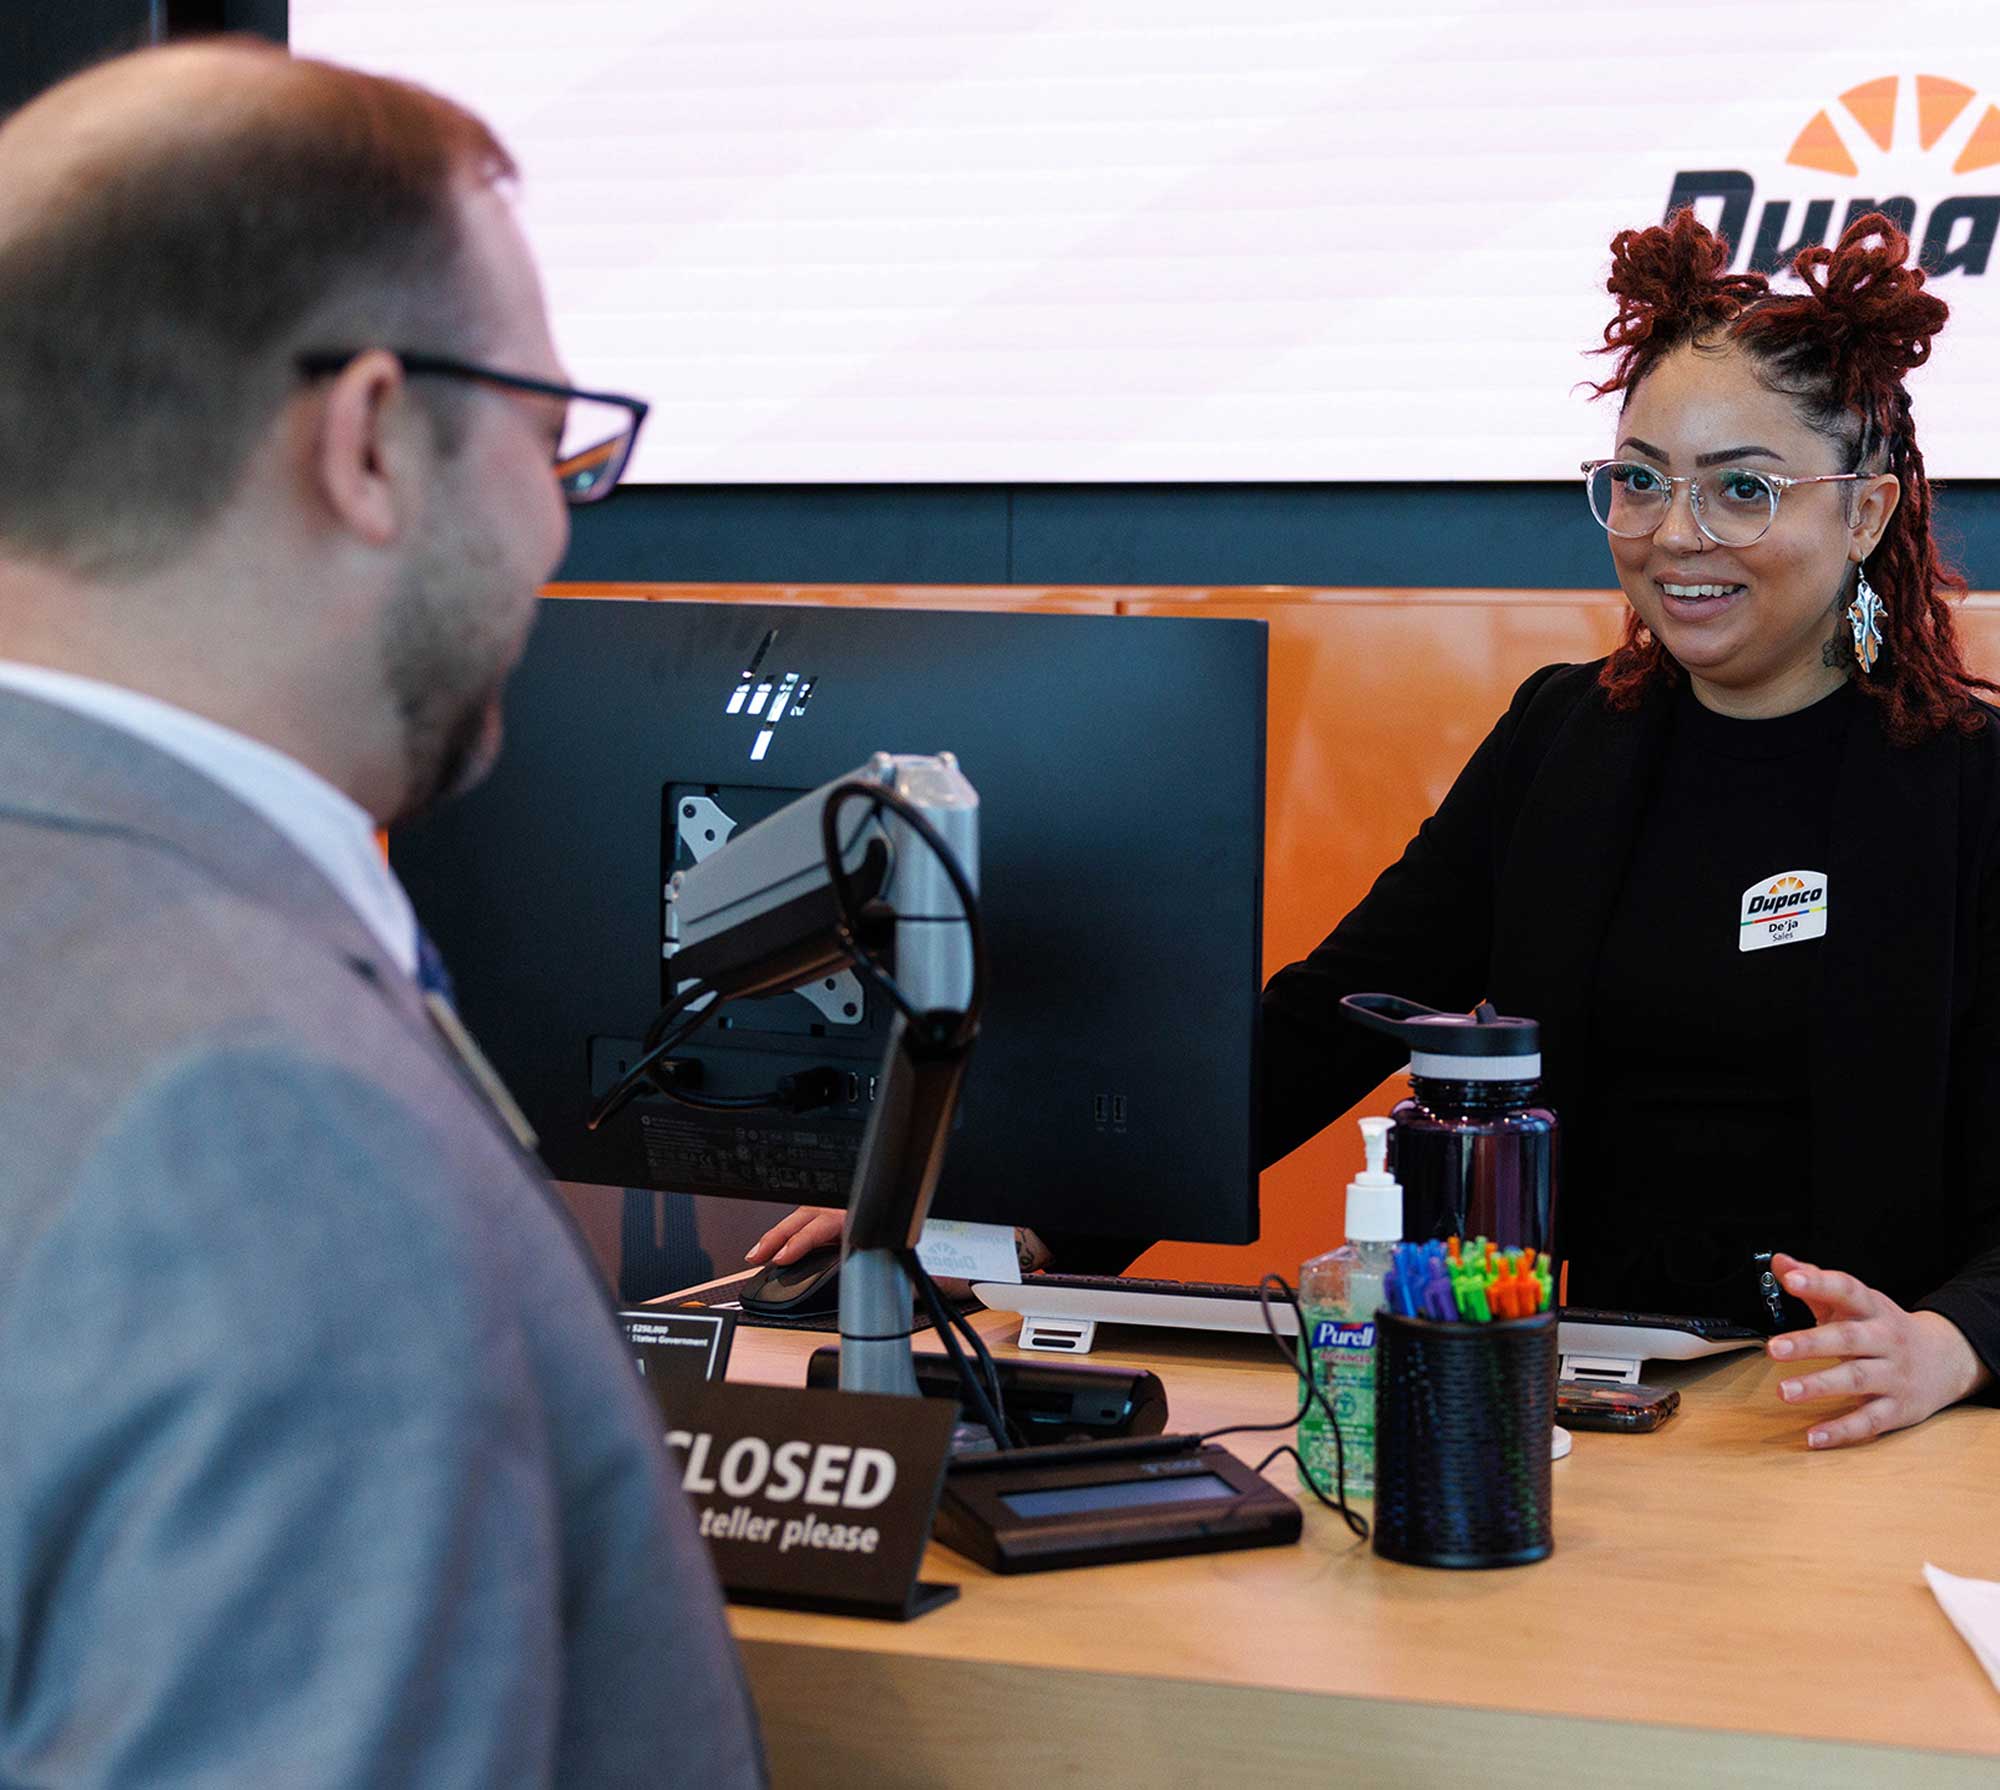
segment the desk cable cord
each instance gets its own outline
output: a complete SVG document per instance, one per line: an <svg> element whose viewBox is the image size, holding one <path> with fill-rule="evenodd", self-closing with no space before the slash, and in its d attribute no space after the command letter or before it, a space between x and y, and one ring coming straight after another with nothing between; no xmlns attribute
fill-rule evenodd
<svg viewBox="0 0 2000 1790"><path fill-rule="evenodd" d="M1269 1423L1236 1424L1205 1433L1198 1438L1204 1446L1222 1436L1249 1433L1265 1433L1295 1428L1316 1401L1327 1420L1335 1440L1336 1480L1332 1497L1321 1487L1294 1445L1282 1444L1255 1465L1260 1475L1271 1463L1287 1455L1298 1463L1303 1481L1323 1506L1336 1512L1359 1540L1369 1539L1370 1522L1346 1503L1344 1445L1337 1418L1323 1388L1317 1383L1303 1339L1310 1335L1296 1293L1280 1274L1268 1273L1259 1281L1259 1302L1265 1327L1280 1355L1297 1376L1301 1387L1299 1407L1289 1418ZM1270 1304L1274 1291L1290 1306L1298 1322L1299 1346L1289 1345L1279 1330Z"/></svg>
<svg viewBox="0 0 2000 1790"><path fill-rule="evenodd" d="M688 1104L696 1104L670 1085L672 1065L666 1060L709 1020L719 1002L710 1001L680 1026L673 1025L691 1006L714 991L702 983L691 983L658 1012L646 1031L642 1057L594 1107L586 1120L586 1128L594 1132L646 1086Z"/></svg>
<svg viewBox="0 0 2000 1790"><path fill-rule="evenodd" d="M867 802L872 820L885 809L897 816L926 846L953 887L968 934L972 960L971 990L945 1044L953 1048L969 1047L978 1034L988 983L988 957L976 892L952 848L924 814L895 792L872 782L852 778L834 786L820 813L826 869L838 912L840 938L855 969L896 1007L910 1026L925 1026L952 1016L923 1013L863 941L872 930L870 913L858 906L841 858L837 826L839 811L852 800ZM895 1254L952 1363L968 1406L990 1433L997 1450L1006 1451L1019 1442L1007 1422L997 1366L976 1327L943 1296L911 1247ZM961 1334L977 1361L978 1371L958 1340Z"/></svg>
<svg viewBox="0 0 2000 1790"><path fill-rule="evenodd" d="M1004 1452L1023 1444L1007 1419L997 1366L984 1340L968 1317L947 1301L912 1249L897 1252L899 1261L930 1316L931 1323L952 1362L970 1410L991 1433L996 1450ZM978 1371L957 1339L962 1334L977 1360Z"/></svg>

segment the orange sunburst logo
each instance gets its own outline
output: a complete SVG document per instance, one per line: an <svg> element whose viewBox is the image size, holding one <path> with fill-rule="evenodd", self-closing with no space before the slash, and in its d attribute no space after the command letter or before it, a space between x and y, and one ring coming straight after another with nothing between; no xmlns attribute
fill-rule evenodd
<svg viewBox="0 0 2000 1790"><path fill-rule="evenodd" d="M1903 77L1892 75L1864 82L1842 93L1834 107L1820 109L1800 132L1786 158L1790 165L1851 178L1860 172L1847 131L1856 129L1885 155L1895 141L1898 113L1905 100ZM1973 88L1942 76L1919 74L1912 78L1917 144L1923 152L1930 153L1979 97ZM2000 164L2000 106L1988 103L1952 162L1952 173L1961 175ZM1836 120L1846 119L1846 130Z"/></svg>
<svg viewBox="0 0 2000 1790"><path fill-rule="evenodd" d="M1771 885L1768 894L1775 896L1790 892L1803 891L1808 885L1801 879L1794 876L1785 876L1780 878Z"/></svg>

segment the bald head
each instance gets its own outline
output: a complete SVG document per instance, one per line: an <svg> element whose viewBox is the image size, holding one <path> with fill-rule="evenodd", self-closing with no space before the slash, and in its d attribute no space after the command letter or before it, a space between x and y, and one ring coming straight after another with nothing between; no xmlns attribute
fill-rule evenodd
<svg viewBox="0 0 2000 1790"><path fill-rule="evenodd" d="M59 84L0 122L0 170L9 192L8 234L64 190L85 191L94 177L115 172L150 148L169 155L197 142L228 135L248 115L290 89L302 88L301 68L276 48L248 40L216 40L150 50L105 62Z"/></svg>
<svg viewBox="0 0 2000 1790"><path fill-rule="evenodd" d="M512 176L512 161L480 120L427 91L240 41L154 49L104 64L54 88L0 125L0 560L37 561L100 580L144 574L181 554L223 507L296 381L300 351L375 344L467 354L481 346L482 306L465 273L460 221L462 195Z"/></svg>

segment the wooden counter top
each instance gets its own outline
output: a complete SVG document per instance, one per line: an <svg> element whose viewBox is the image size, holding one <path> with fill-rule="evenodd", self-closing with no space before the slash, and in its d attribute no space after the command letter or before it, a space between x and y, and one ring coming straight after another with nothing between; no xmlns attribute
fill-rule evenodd
<svg viewBox="0 0 2000 1790"><path fill-rule="evenodd" d="M1809 1455L1803 1416L1778 1402L1773 1364L1748 1352L1648 1376L1683 1387L1682 1411L1653 1435L1577 1434L1573 1455L1554 1465L1556 1554L1538 1566L1483 1572L1434 1571L1384 1562L1309 1498L1300 1546L1006 1578L934 1546L924 1575L962 1584L960 1600L907 1626L737 1607L731 1614L760 1698L777 1785L1110 1784L1214 1773L1224 1783L1330 1784L1342 1764L1366 1784L2000 1784L2000 1699L1922 1581L1925 1560L1965 1576L2000 1579L2000 1412L1959 1409L1864 1448ZM1265 1343L1121 1327L1090 1359L1150 1366L1166 1381L1176 1431L1281 1417L1293 1406L1286 1373ZM730 1377L796 1385L822 1335L740 1328ZM1253 1462L1284 1436L1245 1435L1226 1443ZM990 1313L980 1323L1003 1355L1015 1320ZM1290 1489L1293 1464L1281 1459L1269 1475Z"/></svg>

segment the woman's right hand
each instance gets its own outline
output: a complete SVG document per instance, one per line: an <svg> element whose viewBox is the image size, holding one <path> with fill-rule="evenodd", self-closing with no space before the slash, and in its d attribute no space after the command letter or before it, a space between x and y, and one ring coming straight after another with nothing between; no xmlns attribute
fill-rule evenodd
<svg viewBox="0 0 2000 1790"><path fill-rule="evenodd" d="M837 1208L798 1207L760 1236L747 1252L745 1260L753 1264L790 1265L815 1248L840 1245L846 1212Z"/></svg>

